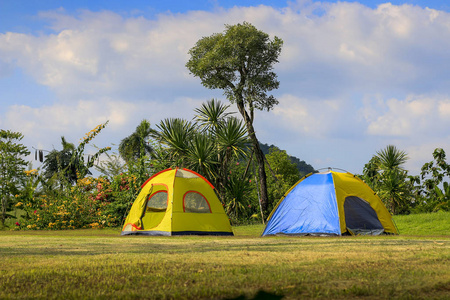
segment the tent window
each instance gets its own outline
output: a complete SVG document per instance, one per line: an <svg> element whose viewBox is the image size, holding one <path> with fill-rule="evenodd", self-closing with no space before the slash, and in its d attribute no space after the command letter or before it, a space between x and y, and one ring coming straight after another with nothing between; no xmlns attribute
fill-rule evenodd
<svg viewBox="0 0 450 300"><path fill-rule="evenodd" d="M203 195L197 192L193 191L189 191L184 195L183 200L183 202L184 212L195 213L211 213L210 205Z"/></svg>
<svg viewBox="0 0 450 300"><path fill-rule="evenodd" d="M367 201L355 196L350 196L345 199L344 206L345 220L347 228L352 234L373 235L378 235L382 233L384 229L378 218L377 214Z"/></svg>
<svg viewBox="0 0 450 300"><path fill-rule="evenodd" d="M147 207L146 211L149 212L165 212L167 208L168 196L168 195L167 191L162 190L164 191L159 191L154 193L154 194L149 195L149 197L147 201Z"/></svg>

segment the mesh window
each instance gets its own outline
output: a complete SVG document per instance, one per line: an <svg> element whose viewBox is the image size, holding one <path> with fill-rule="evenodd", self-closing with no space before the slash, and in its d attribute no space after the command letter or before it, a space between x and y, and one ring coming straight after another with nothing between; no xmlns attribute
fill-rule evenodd
<svg viewBox="0 0 450 300"><path fill-rule="evenodd" d="M167 207L167 203L168 195L167 191L159 191L149 196L149 198L147 202L147 211L150 212L162 212L166 211Z"/></svg>
<svg viewBox="0 0 450 300"><path fill-rule="evenodd" d="M211 213L211 210L209 204L205 198L201 194L197 192L189 191L184 196L184 210L185 212L196 213Z"/></svg>

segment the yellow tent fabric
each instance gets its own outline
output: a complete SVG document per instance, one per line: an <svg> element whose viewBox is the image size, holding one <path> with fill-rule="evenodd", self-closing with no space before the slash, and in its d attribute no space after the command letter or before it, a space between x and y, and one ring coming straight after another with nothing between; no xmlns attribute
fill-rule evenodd
<svg viewBox="0 0 450 300"><path fill-rule="evenodd" d="M187 169L168 169L151 176L142 186L141 191L134 202L126 219L121 235L163 235L167 236L178 235L233 235L231 225L222 205L215 194L213 185L206 179L197 173Z"/></svg>
<svg viewBox="0 0 450 300"><path fill-rule="evenodd" d="M350 173L344 173L331 171L335 184L336 197L339 215L340 224L341 232L347 232L347 225L345 219L345 215L344 204L347 198L352 196L356 196L368 202L369 204L375 212L386 233L399 234L394 224L391 215L377 194L365 183L359 178Z"/></svg>

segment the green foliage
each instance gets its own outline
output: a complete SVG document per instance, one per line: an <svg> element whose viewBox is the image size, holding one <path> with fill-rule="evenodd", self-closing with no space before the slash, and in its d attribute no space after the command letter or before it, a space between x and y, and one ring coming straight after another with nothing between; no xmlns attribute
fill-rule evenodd
<svg viewBox="0 0 450 300"><path fill-rule="evenodd" d="M228 170L235 160L247 156L249 142L246 130L241 121L231 115L227 110L228 106L224 105L219 101L213 99L203 104L200 108L195 110L196 114L195 123L181 119L172 118L163 120L157 126L158 130L154 135L161 146L157 148L156 154L151 163L159 169L163 167L185 167L193 170L203 175L215 186L219 197L223 204L232 199L226 199L226 191L228 184Z"/></svg>
<svg viewBox="0 0 450 300"><path fill-rule="evenodd" d="M0 189L1 211L1 224L4 225L6 218L6 212L12 203L15 196L19 193L18 189L21 181L25 176L24 170L28 163L22 158L30 154L30 153L26 147L19 142L23 139L23 135L19 132L13 132L9 130L0 129Z"/></svg>
<svg viewBox="0 0 450 300"><path fill-rule="evenodd" d="M216 132L216 138L218 150L224 153L225 163L232 156L236 158L246 157L249 150L249 142L246 130L241 120L234 117L229 117L221 123Z"/></svg>
<svg viewBox="0 0 450 300"><path fill-rule="evenodd" d="M74 144L70 143L66 141L65 137L61 137L61 144L63 149L59 151L54 149L47 154L44 161L43 166L44 171L43 175L47 181L48 180L53 177L59 177L72 183L75 183L77 179L77 167L80 163L77 159L77 157L74 157L75 148Z"/></svg>
<svg viewBox="0 0 450 300"><path fill-rule="evenodd" d="M437 199L438 204L434 207L433 211L440 211L438 210L450 211L450 184L449 186L448 182L445 182L444 181L442 190L437 186L435 186L436 199Z"/></svg>
<svg viewBox="0 0 450 300"><path fill-rule="evenodd" d="M392 214L402 214L409 213L412 203L411 187L407 180L407 172L399 170L389 170L383 172L379 174L377 186L378 194L384 202Z"/></svg>
<svg viewBox="0 0 450 300"><path fill-rule="evenodd" d="M110 147L101 148L94 155L89 155L86 161L84 156L85 146L101 132L101 130L105 128L109 121L99 125L85 135L80 144L76 148L73 144L66 141L64 137L61 138L63 148L61 151L53 150L47 155L46 155L43 167L45 171L44 175L47 180L55 176L62 181L67 181L72 184L75 184L77 180L84 178L86 176L92 173L88 170L93 167L96 159L102 154L110 150Z"/></svg>
<svg viewBox="0 0 450 300"><path fill-rule="evenodd" d="M145 182L141 182L134 174L127 172L128 173L123 173L113 178L115 179L110 183L111 197L110 203L104 208L104 215L112 217L114 223L110 222L109 226L115 227L122 226L124 220L139 192L141 185Z"/></svg>
<svg viewBox="0 0 450 300"><path fill-rule="evenodd" d="M271 148L269 154L265 156L270 167L270 174L267 170L268 181L269 207L270 212L281 198L301 177L296 165L292 163L290 158L286 151L275 148Z"/></svg>
<svg viewBox="0 0 450 300"><path fill-rule="evenodd" d="M295 164L299 172L301 177L302 177L310 173L312 173L316 170L311 165L300 159L294 156L289 155L289 160L290 158L291 163ZM274 150L275 151L285 151L280 149L277 146L273 145L264 144L260 144L260 147L263 153L267 156L273 148Z"/></svg>
<svg viewBox="0 0 450 300"><path fill-rule="evenodd" d="M221 102L215 99L210 99L212 100L206 102L202 104L200 108L195 109L194 112L196 113L195 118L200 125L208 132L213 132L218 130L221 125L227 118L234 113L227 112L227 109L231 106L222 104Z"/></svg>
<svg viewBox="0 0 450 300"><path fill-rule="evenodd" d="M117 176L126 171L126 166L124 162L119 155L115 154L103 153L105 154L107 158L106 159L102 159L98 164L94 166L96 170L111 181L112 180Z"/></svg>
<svg viewBox="0 0 450 300"><path fill-rule="evenodd" d="M409 158L405 152L398 149L393 145L389 145L385 148L377 152L377 156L378 166L381 170L387 171L399 169L397 170L404 170L403 166Z"/></svg>
<svg viewBox="0 0 450 300"><path fill-rule="evenodd" d="M273 65L277 63L283 42L280 38L276 37L271 41L266 33L260 31L248 22L234 25L226 25L225 33L217 33L199 40L189 52L190 58L186 66L193 75L200 78L204 86L211 89L223 89L227 97L232 103L242 101L252 109L270 109L279 102L272 96L268 96L266 92L278 88L279 84L277 77L273 71Z"/></svg>
<svg viewBox="0 0 450 300"><path fill-rule="evenodd" d="M155 173L172 167L171 154L163 145L154 143L156 144L152 146L154 151L153 152L152 157L150 161L150 166L154 172Z"/></svg>
<svg viewBox="0 0 450 300"><path fill-rule="evenodd" d="M154 133L154 130L152 129L148 120L142 120L133 133L129 136L123 139L119 145L119 152L121 157L128 163L133 160L141 158L147 155L152 155L153 149L148 141L149 137Z"/></svg>
<svg viewBox="0 0 450 300"><path fill-rule="evenodd" d="M210 180L215 186L220 199L224 203L229 200L231 201L235 197L225 198L226 191L229 187L228 180L228 172L235 160L246 157L248 150L249 142L246 130L241 121L234 117L227 110L230 106L222 104L220 101L213 99L203 104L201 108L194 110L197 114L195 119L197 124L202 128L202 133L210 137L214 147L210 153L212 162L207 173Z"/></svg>
<svg viewBox="0 0 450 300"><path fill-rule="evenodd" d="M117 227L122 225L123 220L138 192L140 187L135 176L126 174L119 174L111 183L107 178L101 177L97 178L87 177L81 179L74 185L68 182L65 183L62 189L55 189L43 194L35 194L32 200L24 203L20 202L18 208L26 210L26 214L19 219L19 228L28 229L66 229L89 228ZM31 176L39 176L36 172Z"/></svg>
<svg viewBox="0 0 450 300"><path fill-rule="evenodd" d="M421 201L419 205L418 210L429 212L441 210L450 211L450 190L448 182L444 182L444 180L449 180L450 172L450 166L446 161L446 156L445 151L441 148L436 148L433 153L433 161L424 164L421 170L420 178L422 181L422 187L421 191L422 195Z"/></svg>
<svg viewBox="0 0 450 300"><path fill-rule="evenodd" d="M408 176L408 171L402 167L408 158L406 153L397 149L395 146L390 145L380 151L365 165L362 178L371 188L375 190L391 212L391 213L396 214L430 212L442 210L446 211L450 211L450 187L447 181L450 175L450 165L445 161L446 155L443 149L437 148L433 153L433 161L424 164L421 170L420 176Z"/></svg>
<svg viewBox="0 0 450 300"><path fill-rule="evenodd" d="M169 159L177 165L184 165L185 160L187 154L189 150L189 143L192 139L195 132L195 126L190 122L182 119L176 118L163 119L160 124L157 125L159 131L155 134L158 141L159 142L168 148Z"/></svg>
<svg viewBox="0 0 450 300"><path fill-rule="evenodd" d="M111 191L99 191L102 181L91 178L82 178L74 187L67 181L64 189L55 189L50 193L36 196L33 203L28 203L23 207L27 212L28 217L20 222L21 227L29 229L60 229L91 228L97 228L108 225L109 217L105 216L101 214L101 208L106 205L107 199Z"/></svg>
<svg viewBox="0 0 450 300"><path fill-rule="evenodd" d="M402 214L409 213L414 202L413 193L414 187L410 181L408 181L408 172L402 167L408 158L405 152L397 149L394 145L389 145L384 149L380 150L365 166L363 172L363 179L378 195L392 214Z"/></svg>
<svg viewBox="0 0 450 300"><path fill-rule="evenodd" d="M85 163L84 154L85 146L101 132L107 125L109 121L107 121L104 123L99 125L95 128L86 134L86 135L82 141L76 149L72 157L69 167L72 165L76 165L77 173L77 179L83 179L86 175L90 174L89 169L93 167L95 160L102 154L110 150L110 147L101 148L93 155L88 157L87 161Z"/></svg>
<svg viewBox="0 0 450 300"><path fill-rule="evenodd" d="M226 25L226 30L222 33L217 33L199 40L189 52L190 58L186 66L193 75L200 78L203 85L211 89L222 89L227 98L231 103L235 103L246 125L248 134L253 145L253 151L259 167L259 173L261 201L263 212L267 211L268 200L264 156L260 149L253 125L255 109L264 110L271 110L279 101L272 95L267 94L280 86L272 66L277 62L284 41L277 37L270 41L268 34L261 31L249 23L245 22L237 25Z"/></svg>
<svg viewBox="0 0 450 300"><path fill-rule="evenodd" d="M239 224L248 223L255 219L259 219L259 207L258 198L254 197L255 191L255 186L252 182L250 173L245 174L245 169L238 161L229 168L229 173L227 177L226 185L225 189L226 193L226 201L224 206L227 214L229 217L232 224Z"/></svg>
<svg viewBox="0 0 450 300"><path fill-rule="evenodd" d="M215 166L217 163L217 157L214 155L217 153L216 149L216 145L214 142L214 138L208 134L200 133L196 133L188 143L188 147L187 152L185 158L185 166L190 169L197 171L202 174L210 178L214 178L218 174L214 174Z"/></svg>

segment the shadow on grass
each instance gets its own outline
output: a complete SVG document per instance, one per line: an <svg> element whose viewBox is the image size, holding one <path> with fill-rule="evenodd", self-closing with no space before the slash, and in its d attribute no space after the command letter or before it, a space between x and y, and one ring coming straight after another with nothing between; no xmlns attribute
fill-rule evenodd
<svg viewBox="0 0 450 300"><path fill-rule="evenodd" d="M239 296L235 298L226 298L226 300L279 300L285 297L283 296L285 295L279 295L266 292L262 290L261 290L252 298L248 298L244 295Z"/></svg>

